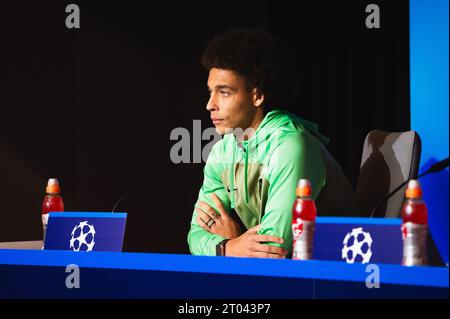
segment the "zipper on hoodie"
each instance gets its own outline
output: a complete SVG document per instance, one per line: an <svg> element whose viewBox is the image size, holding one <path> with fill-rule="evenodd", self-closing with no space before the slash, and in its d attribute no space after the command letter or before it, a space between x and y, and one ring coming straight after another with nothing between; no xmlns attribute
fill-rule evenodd
<svg viewBox="0 0 450 319"><path fill-rule="evenodd" d="M260 202L259 205L259 217L260 215L259 221L259 225L261 222L262 218L264 215L264 211L262 211L263 202L262 193L262 185L263 179L261 175L258 180L258 190Z"/></svg>
<svg viewBox="0 0 450 319"><path fill-rule="evenodd" d="M262 177L260 176L258 180L258 186L259 196L262 202Z"/></svg>

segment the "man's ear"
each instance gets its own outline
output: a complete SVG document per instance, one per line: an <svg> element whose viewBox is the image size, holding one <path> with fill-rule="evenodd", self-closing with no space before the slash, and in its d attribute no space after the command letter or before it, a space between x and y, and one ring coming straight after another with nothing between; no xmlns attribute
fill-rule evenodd
<svg viewBox="0 0 450 319"><path fill-rule="evenodd" d="M255 107L259 107L263 105L264 99L264 94L262 94L258 88L254 88L252 92L253 102L253 103Z"/></svg>

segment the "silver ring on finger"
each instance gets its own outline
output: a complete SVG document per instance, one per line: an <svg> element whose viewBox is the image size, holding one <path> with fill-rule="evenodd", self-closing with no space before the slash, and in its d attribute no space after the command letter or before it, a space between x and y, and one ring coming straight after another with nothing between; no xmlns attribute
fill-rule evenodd
<svg viewBox="0 0 450 319"><path fill-rule="evenodd" d="M215 222L214 218L211 218L206 224L210 229Z"/></svg>

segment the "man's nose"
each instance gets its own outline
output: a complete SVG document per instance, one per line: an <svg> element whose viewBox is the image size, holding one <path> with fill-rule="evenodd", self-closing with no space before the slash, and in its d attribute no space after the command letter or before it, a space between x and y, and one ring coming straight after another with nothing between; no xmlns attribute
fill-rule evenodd
<svg viewBox="0 0 450 319"><path fill-rule="evenodd" d="M213 95L211 95L206 106L206 109L209 111L216 111L218 108L215 100Z"/></svg>

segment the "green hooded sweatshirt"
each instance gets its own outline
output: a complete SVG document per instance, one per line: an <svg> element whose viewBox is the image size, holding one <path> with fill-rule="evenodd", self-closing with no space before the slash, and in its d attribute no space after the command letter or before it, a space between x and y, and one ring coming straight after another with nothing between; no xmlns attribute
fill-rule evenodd
<svg viewBox="0 0 450 319"><path fill-rule="evenodd" d="M318 133L318 126L286 111L274 110L267 114L252 137L246 141L238 142L233 134L228 134L213 146L204 169L204 180L197 200L207 202L219 214L211 198L211 193L216 193L227 211L234 209L247 229L260 224L259 234L278 236L284 238L284 244L271 243L271 245L280 246L290 252L292 251L291 211L295 196L295 191L298 180L302 178L310 179L313 192L313 196L315 200L326 182L326 170L320 149L320 143L327 144L329 140ZM221 242L224 238L218 235L210 233L199 226L196 220L197 214L194 209L190 230L188 234L188 244L193 255L216 255L216 245Z"/></svg>

